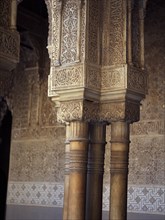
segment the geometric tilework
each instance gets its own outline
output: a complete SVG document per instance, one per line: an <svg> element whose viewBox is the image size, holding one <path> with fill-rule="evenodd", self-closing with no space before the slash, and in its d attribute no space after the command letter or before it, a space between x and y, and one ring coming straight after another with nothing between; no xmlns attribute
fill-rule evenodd
<svg viewBox="0 0 165 220"><path fill-rule="evenodd" d="M7 204L38 206L59 207L63 207L63 198L64 188L62 183L37 182L9 182L8 189ZM165 215L165 186L150 186L146 185L142 186L129 185L128 190L128 200L127 211L130 212L142 213L157 214ZM109 211L109 185L104 185L103 190L103 211Z"/></svg>
<svg viewBox="0 0 165 220"><path fill-rule="evenodd" d="M154 214L158 214L165 215L165 187L163 186L156 186L142 185L144 186L129 185L128 187L128 191L127 210L129 212L143 213ZM109 211L109 186L107 185L105 185L103 189L104 190L103 195L103 210Z"/></svg>
<svg viewBox="0 0 165 220"><path fill-rule="evenodd" d="M137 188L137 186L129 186L128 193L128 207L127 205L128 212L132 212L151 213L160 214L165 215L165 187L159 186L141 186Z"/></svg>
<svg viewBox="0 0 165 220"><path fill-rule="evenodd" d="M64 191L63 184L59 183L38 182L9 182L8 187L7 200L7 204L27 205L39 206L58 207L62 207L63 205L63 193Z"/></svg>

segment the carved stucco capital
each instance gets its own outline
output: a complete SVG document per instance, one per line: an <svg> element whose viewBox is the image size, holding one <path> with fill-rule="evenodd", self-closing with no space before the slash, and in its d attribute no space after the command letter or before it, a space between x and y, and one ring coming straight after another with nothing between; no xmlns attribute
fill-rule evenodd
<svg viewBox="0 0 165 220"><path fill-rule="evenodd" d="M72 101L60 102L57 113L57 120L60 122L65 123L63 122L80 121L85 121L98 120L99 106L99 105L100 104L91 102L84 100L76 100Z"/></svg>
<svg viewBox="0 0 165 220"><path fill-rule="evenodd" d="M114 121L127 121L128 123L132 123L137 121L139 120L140 110L140 106L139 102L135 102L131 100L123 102L105 103L100 103L92 102L85 100L84 101L80 100L76 100L72 101L60 102L60 105L58 106L57 115L57 120L62 123L74 121L94 121L110 123Z"/></svg>
<svg viewBox="0 0 165 220"><path fill-rule="evenodd" d="M109 123L116 121L125 121L129 123L132 123L138 121L140 116L140 104L139 102L135 102L131 100L126 100L128 101L122 102L106 103L102 103L100 104L100 108L99 117L100 121L106 121Z"/></svg>

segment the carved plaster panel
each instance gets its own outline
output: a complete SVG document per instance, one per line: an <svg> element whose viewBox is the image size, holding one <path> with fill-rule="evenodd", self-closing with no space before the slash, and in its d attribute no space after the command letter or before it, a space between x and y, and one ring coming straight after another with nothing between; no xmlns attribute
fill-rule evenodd
<svg viewBox="0 0 165 220"><path fill-rule="evenodd" d="M5 30L0 28L0 42L1 54L3 50L4 55L5 55L17 60L19 56L19 36L17 32L3 31Z"/></svg>
<svg viewBox="0 0 165 220"><path fill-rule="evenodd" d="M3 27L9 27L10 11L11 0L1 0L0 3L0 26Z"/></svg>
<svg viewBox="0 0 165 220"><path fill-rule="evenodd" d="M139 65L140 65L140 32L139 23L140 25L139 20L139 5L138 7L139 2L138 1L134 1L133 9L132 14L132 59L134 64Z"/></svg>
<svg viewBox="0 0 165 220"><path fill-rule="evenodd" d="M107 30L103 32L103 41L104 43L102 52L103 56L103 60L102 61L103 65L113 65L120 64L124 63L125 59L124 55L125 49L124 45L125 35L124 23L125 21L125 1L121 0L115 1L117 0L111 0L110 2L106 1L106 5L107 7L103 9L109 12L109 14L104 18L108 19L105 21L107 24Z"/></svg>
<svg viewBox="0 0 165 220"><path fill-rule="evenodd" d="M41 125L45 127L46 126L54 126L57 122L57 109L55 107L53 102L48 98L47 93L48 88L47 86L47 82L46 80L41 84L40 101L40 121Z"/></svg>
<svg viewBox="0 0 165 220"><path fill-rule="evenodd" d="M102 68L101 77L101 86L102 90L108 90L121 88L125 88L125 80L126 74L127 70L126 72L126 67L122 66L124 67L106 67Z"/></svg>
<svg viewBox="0 0 165 220"><path fill-rule="evenodd" d="M51 139L46 138L45 140L41 138L36 140L37 139L28 139L28 141L24 140L14 141L12 142L11 159L10 180L19 181L43 181L43 177L45 181L54 181L54 180L62 182L64 178L64 169L63 171L64 163L64 139L58 131L58 137Z"/></svg>
<svg viewBox="0 0 165 220"><path fill-rule="evenodd" d="M63 8L63 12L62 17L63 15L62 32L61 53L61 63L63 64L75 62L77 59L77 43L78 25L78 4L74 3L76 2L72 0L67 0L64 5Z"/></svg>
<svg viewBox="0 0 165 220"><path fill-rule="evenodd" d="M81 43L80 48L80 61L82 61L83 62L85 58L85 52L86 48L85 47L86 43L85 45L86 41L86 6L84 2L82 2L81 5L81 12L80 17L81 15L81 19L80 23L81 21L80 29L81 27L80 34L80 45Z"/></svg>
<svg viewBox="0 0 165 220"><path fill-rule="evenodd" d="M101 72L99 67L90 65L87 65L86 70L87 78L86 76L87 80L87 84L86 82L87 86L86 84L87 87L95 90L100 91L101 85Z"/></svg>
<svg viewBox="0 0 165 220"><path fill-rule="evenodd" d="M52 2L52 6L53 10L51 9L52 18L51 22L52 22L50 27L52 28L51 33L50 44L48 47L49 52L51 60L53 65L59 65L60 61L60 52L61 34L61 19L62 7L62 3L61 1L53 0ZM49 47L50 45L50 50L49 51Z"/></svg>
<svg viewBox="0 0 165 220"><path fill-rule="evenodd" d="M19 58L19 43L20 45L19 35L17 32L13 32L5 30L2 28L0 28L0 64L1 68L9 70L12 70L15 66L17 62L18 64Z"/></svg>
<svg viewBox="0 0 165 220"><path fill-rule="evenodd" d="M100 52L100 46L99 48L100 42L99 43L100 37L100 11L99 11L101 6L98 0L90 0L92 1L88 1L89 13L88 17L89 21L87 22L89 22L88 39L88 59L89 63L100 64L99 56Z"/></svg>
<svg viewBox="0 0 165 220"><path fill-rule="evenodd" d="M74 66L65 68L54 68L52 67L52 82L51 89L53 90L57 90L65 88L70 88L82 86L84 85L84 73L83 66L81 65L76 65L78 66Z"/></svg>
<svg viewBox="0 0 165 220"><path fill-rule="evenodd" d="M126 101L125 112L125 119L127 122L131 122L130 123L139 121L140 117L140 103L135 103L130 101Z"/></svg>
<svg viewBox="0 0 165 220"><path fill-rule="evenodd" d="M52 66L57 66L62 64L66 64L70 63L77 62L85 58L85 24L86 10L84 2L80 1L76 2L72 0L61 1L55 0L50 1L50 0L46 2L48 8L49 20L49 28L48 47L49 55L52 62L51 63Z"/></svg>
<svg viewBox="0 0 165 220"><path fill-rule="evenodd" d="M130 89L139 93L144 94L146 93L147 85L147 73L146 71L139 68L133 66L129 66L128 68L127 79L128 83L127 85L128 89Z"/></svg>

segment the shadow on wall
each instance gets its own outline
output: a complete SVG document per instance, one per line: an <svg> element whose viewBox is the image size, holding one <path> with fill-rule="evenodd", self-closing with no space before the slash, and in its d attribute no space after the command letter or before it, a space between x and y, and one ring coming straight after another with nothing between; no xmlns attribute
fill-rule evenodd
<svg viewBox="0 0 165 220"><path fill-rule="evenodd" d="M11 135L12 116L10 111L8 109L7 112L2 121L2 123L0 129L0 220L4 220L5 218L6 205L7 189L8 178L9 166L10 147Z"/></svg>

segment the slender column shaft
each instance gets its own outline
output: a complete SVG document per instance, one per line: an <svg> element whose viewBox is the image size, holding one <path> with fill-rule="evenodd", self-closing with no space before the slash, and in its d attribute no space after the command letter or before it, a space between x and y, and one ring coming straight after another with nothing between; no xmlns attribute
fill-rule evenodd
<svg viewBox="0 0 165 220"><path fill-rule="evenodd" d="M128 63L131 64L132 64L132 0L129 0L128 3Z"/></svg>
<svg viewBox="0 0 165 220"><path fill-rule="evenodd" d="M103 182L104 162L105 144L106 144L105 140L106 132L106 125L100 123L90 124L90 143L88 151L88 164L87 185L87 193L86 214L86 220L101 220L102 218L102 198Z"/></svg>
<svg viewBox="0 0 165 220"><path fill-rule="evenodd" d="M70 136L70 129L69 125L66 125L66 134L65 151L65 172L64 189L64 197L63 214L63 220L67 220L68 218L68 213L69 197L69 160L70 144L69 140Z"/></svg>
<svg viewBox="0 0 165 220"><path fill-rule="evenodd" d="M110 175L111 173L110 182L110 220L126 220L127 218L127 194L128 164L129 142L129 126L130 125L125 122L113 122L111 125L111 160Z"/></svg>
<svg viewBox="0 0 165 220"><path fill-rule="evenodd" d="M140 64L143 69L144 67L144 17L145 15L144 10L142 7L139 11L139 17L140 17L139 21L140 35Z"/></svg>
<svg viewBox="0 0 165 220"><path fill-rule="evenodd" d="M68 219L71 220L84 220L85 218L85 213L86 191L86 183L87 163L88 141L88 124L89 123L76 121L77 122L71 122L70 125L71 132L72 136L70 140L70 166L69 187L69 200L68 215Z"/></svg>
<svg viewBox="0 0 165 220"><path fill-rule="evenodd" d="M12 0L11 3L11 28L12 30L16 30L16 26L17 14L17 0Z"/></svg>

